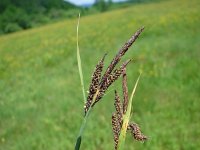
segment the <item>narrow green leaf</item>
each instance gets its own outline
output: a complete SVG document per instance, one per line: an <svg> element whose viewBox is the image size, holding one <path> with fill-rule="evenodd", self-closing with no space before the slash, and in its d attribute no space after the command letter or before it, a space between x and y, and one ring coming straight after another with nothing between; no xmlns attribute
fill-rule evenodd
<svg viewBox="0 0 200 150"><path fill-rule="evenodd" d="M80 12L79 14L77 26L77 57L78 67L80 78L82 91L83 95L84 103L86 102L86 98L84 85L83 76L82 69L81 60L79 46L78 40L79 42L78 37L79 39L79 33L78 35L79 31L78 33L79 29L80 16Z"/></svg>
<svg viewBox="0 0 200 150"><path fill-rule="evenodd" d="M139 82L140 76L140 74L136 82L132 92L131 96L129 100L127 111L125 115L123 117L123 123L122 128L120 134L118 146L118 150L123 150L124 145L126 136L126 133L128 125L130 118L132 106L132 100L136 90L138 82Z"/></svg>

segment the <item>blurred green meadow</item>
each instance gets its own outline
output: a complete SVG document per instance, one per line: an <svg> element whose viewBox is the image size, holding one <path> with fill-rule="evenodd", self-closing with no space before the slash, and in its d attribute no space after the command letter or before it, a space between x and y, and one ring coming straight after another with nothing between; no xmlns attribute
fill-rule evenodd
<svg viewBox="0 0 200 150"><path fill-rule="evenodd" d="M200 66L200 0L171 0L154 3L137 4L130 7L99 14L82 17L80 21L79 34L79 43L85 84L87 90L89 85L92 73L96 64L103 55L108 52L105 62L106 67L121 46L122 46L137 29L144 25L145 29L138 40L130 49L120 63L130 58L134 59L127 68L129 92L131 91L138 76L140 71L142 71L142 75L133 100L133 112L131 120L139 124L144 134L148 135L149 139L146 143L141 143L134 140L132 136L128 134L126 139L125 150L137 150L141 149L156 150L194 150L199 149L200 145L199 141L200 137L200 76L199 72ZM75 140L82 122L83 116L83 101L77 65L76 54L76 29L77 19L73 19L49 25L0 37L0 150L69 150L74 149ZM121 82L120 78L109 90L102 100L93 109L84 132L81 149L86 150L109 150L114 149L114 145L111 124L111 116L114 111L114 90L117 89L122 96Z"/></svg>

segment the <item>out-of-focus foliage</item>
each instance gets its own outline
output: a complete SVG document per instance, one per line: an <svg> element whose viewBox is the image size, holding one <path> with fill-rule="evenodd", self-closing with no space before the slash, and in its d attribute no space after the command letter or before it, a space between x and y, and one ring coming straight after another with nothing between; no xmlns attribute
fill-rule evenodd
<svg viewBox="0 0 200 150"><path fill-rule="evenodd" d="M126 7L128 7L133 4L151 2L158 1L156 0L147 0L133 1L129 1L118 3L113 3L112 0L104 1L106 0L96 0L94 4L95 5L93 5L89 7L79 7L72 4L66 1L62 0L1 0L0 3L0 34L7 33L9 33L21 30L39 26L49 23L57 21L64 20L72 18L76 18L78 13L81 13L82 16L104 12L110 10Z"/></svg>
<svg viewBox="0 0 200 150"><path fill-rule="evenodd" d="M62 0L16 0L1 0L0 3L0 33L8 33L16 31L23 29L25 29L36 26L36 25L43 24L47 22L51 22L54 20L56 20L67 16L69 18L73 15L68 15L69 11L73 9L77 9L79 8L69 3Z"/></svg>

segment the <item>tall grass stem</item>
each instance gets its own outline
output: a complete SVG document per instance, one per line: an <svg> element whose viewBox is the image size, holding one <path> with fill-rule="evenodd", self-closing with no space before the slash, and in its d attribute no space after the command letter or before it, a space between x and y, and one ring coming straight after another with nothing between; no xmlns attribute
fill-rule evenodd
<svg viewBox="0 0 200 150"><path fill-rule="evenodd" d="M86 125L89 114L92 108L91 106L92 106L91 104L84 118L79 132L75 146L75 150L79 150L81 145L81 141L82 135ZM98 94L99 94L99 90L98 88L93 98L92 103L94 103L96 99Z"/></svg>

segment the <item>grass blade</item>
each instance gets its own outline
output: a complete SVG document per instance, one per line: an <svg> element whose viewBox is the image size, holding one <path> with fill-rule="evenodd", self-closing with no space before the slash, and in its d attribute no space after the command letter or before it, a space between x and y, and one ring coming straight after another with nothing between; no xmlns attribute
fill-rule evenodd
<svg viewBox="0 0 200 150"><path fill-rule="evenodd" d="M79 47L78 39L79 35L78 37L79 34L78 33L79 29L78 31L79 27L80 17L80 12L79 14L77 26L77 57L78 67L80 78L82 91L83 95L84 103L86 102L86 98L84 85L83 76L81 62L80 52Z"/></svg>
<svg viewBox="0 0 200 150"><path fill-rule="evenodd" d="M140 74L136 82L132 92L131 96L129 100L127 111L125 115L123 117L123 124L121 130L119 139L118 150L123 150L124 145L125 141L127 128L130 118L132 106L132 100L136 90L138 82L139 82L140 76Z"/></svg>

